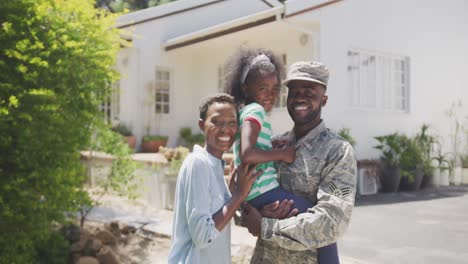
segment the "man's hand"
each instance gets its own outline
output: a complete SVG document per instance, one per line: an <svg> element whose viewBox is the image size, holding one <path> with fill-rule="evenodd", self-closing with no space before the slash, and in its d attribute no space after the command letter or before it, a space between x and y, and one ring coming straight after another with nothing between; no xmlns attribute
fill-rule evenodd
<svg viewBox="0 0 468 264"><path fill-rule="evenodd" d="M285 199L285 200L281 201L281 204L279 201L266 205L262 208L260 212L261 212L262 216L270 218L278 219L282 219L291 217L297 215L299 211L296 208L292 209L293 207L294 201Z"/></svg>
<svg viewBox="0 0 468 264"><path fill-rule="evenodd" d="M242 226L247 227L249 232L254 236L258 237L260 236L261 228L261 222L262 216L259 211L249 204L244 202L242 206L243 210L242 218L241 223L242 221Z"/></svg>

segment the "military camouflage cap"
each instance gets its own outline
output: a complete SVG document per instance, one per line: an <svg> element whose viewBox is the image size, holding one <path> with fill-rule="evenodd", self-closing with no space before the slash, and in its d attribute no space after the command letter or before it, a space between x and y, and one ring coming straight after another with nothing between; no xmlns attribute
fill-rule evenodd
<svg viewBox="0 0 468 264"><path fill-rule="evenodd" d="M287 86L290 81L295 80L302 80L314 82L321 84L327 87L329 75L328 69L323 63L314 61L301 61L292 64L289 69L286 80L282 84Z"/></svg>

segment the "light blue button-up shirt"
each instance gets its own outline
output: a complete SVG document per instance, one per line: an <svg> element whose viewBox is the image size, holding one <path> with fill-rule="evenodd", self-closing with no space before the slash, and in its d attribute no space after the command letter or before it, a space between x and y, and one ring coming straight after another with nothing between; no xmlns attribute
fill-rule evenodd
<svg viewBox="0 0 468 264"><path fill-rule="evenodd" d="M191 153L184 161L178 175L174 211L172 238L172 243L169 255L169 263L185 264L210 263L216 264L225 263L231 263L230 240L230 224L226 225L220 233L216 228L212 216L227 203L231 196L228 188L224 179L224 162L210 154L203 148L196 145Z"/></svg>

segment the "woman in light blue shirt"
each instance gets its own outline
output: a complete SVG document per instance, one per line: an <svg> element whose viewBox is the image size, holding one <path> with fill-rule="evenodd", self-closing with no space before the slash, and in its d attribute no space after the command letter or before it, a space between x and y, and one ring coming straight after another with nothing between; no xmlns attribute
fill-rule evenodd
<svg viewBox="0 0 468 264"><path fill-rule="evenodd" d="M185 159L179 172L176 189L175 206L172 237L172 243L169 255L169 263L188 263L192 264L201 263L231 263L230 244L230 227L229 222L248 194L256 178L263 171L255 172L255 166L241 166L236 185L231 178L229 189L224 180L224 162L222 158L223 152L229 150L234 141L237 130L237 110L233 97L226 94L218 94L206 99L200 107L199 127L205 134L205 147L195 146L192 153Z"/></svg>

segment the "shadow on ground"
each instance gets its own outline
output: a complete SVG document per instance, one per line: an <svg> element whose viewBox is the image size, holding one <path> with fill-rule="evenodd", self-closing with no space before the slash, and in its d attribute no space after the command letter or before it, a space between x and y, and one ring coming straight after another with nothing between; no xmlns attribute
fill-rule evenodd
<svg viewBox="0 0 468 264"><path fill-rule="evenodd" d="M430 188L412 192L383 193L375 194L377 195L358 196L356 199L355 206L360 206L377 205L407 202L429 200L462 196L468 194L468 185L462 185L460 186L447 186L435 188Z"/></svg>

